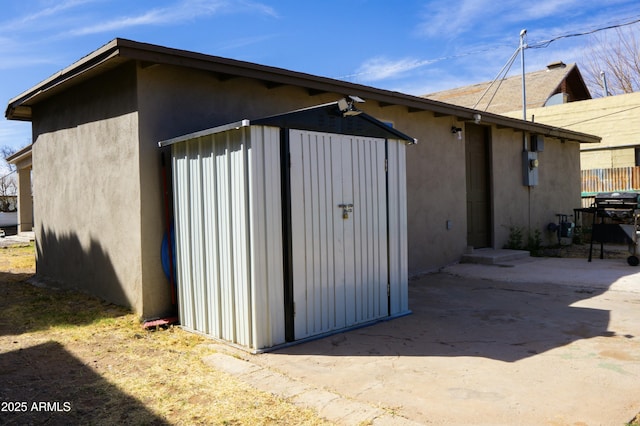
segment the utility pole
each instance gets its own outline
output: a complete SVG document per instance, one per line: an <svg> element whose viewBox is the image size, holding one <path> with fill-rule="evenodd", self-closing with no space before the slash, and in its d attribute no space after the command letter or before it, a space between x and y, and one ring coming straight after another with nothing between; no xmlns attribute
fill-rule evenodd
<svg viewBox="0 0 640 426"><path fill-rule="evenodd" d="M524 40L527 32L526 28L520 31L520 46L519 46L521 57L522 88L522 100L523 120L526 121L527 120L526 109L526 97L525 74L525 68L524 49L527 47ZM528 149L527 137L526 132L523 132L523 150L525 153Z"/></svg>
<svg viewBox="0 0 640 426"><path fill-rule="evenodd" d="M606 73L603 71L601 71L600 74L602 81L604 93L604 97L610 96L609 95L608 86L606 77Z"/></svg>
<svg viewBox="0 0 640 426"><path fill-rule="evenodd" d="M520 33L520 45L521 61L522 83L522 92L523 114L523 120L527 121L526 110L526 99L525 76L525 66L524 51L527 46L524 40L527 32L524 28Z"/></svg>

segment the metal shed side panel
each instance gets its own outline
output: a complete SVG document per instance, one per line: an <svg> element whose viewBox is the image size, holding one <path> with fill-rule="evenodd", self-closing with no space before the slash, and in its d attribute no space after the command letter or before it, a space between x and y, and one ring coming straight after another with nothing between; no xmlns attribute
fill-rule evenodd
<svg viewBox="0 0 640 426"><path fill-rule="evenodd" d="M189 210L190 238L185 242L189 244L191 265L191 272L193 295L193 308L194 328L199 330L206 331L206 313L205 304L201 302L206 301L205 264L203 245L203 211L200 209L193 208ZM188 168L188 179L190 183L189 194L190 204L196 206L202 204L202 165L200 140L194 140L187 146Z"/></svg>
<svg viewBox="0 0 640 426"><path fill-rule="evenodd" d="M226 135L222 133L222 137L214 137L216 199L214 204L206 207L214 210L217 217L216 223L218 239L216 240L218 257L211 260L218 264L219 273L217 285L220 301L220 334L215 336L230 341L235 342L234 324L233 277L231 272L232 262L230 223L230 171L229 156ZM206 208L203 206L193 206L193 208Z"/></svg>
<svg viewBox="0 0 640 426"><path fill-rule="evenodd" d="M180 320L184 327L245 346L251 345L251 326L250 251L248 211L248 133L241 129L215 134L202 136L173 145L175 219L176 223L176 249Z"/></svg>
<svg viewBox="0 0 640 426"><path fill-rule="evenodd" d="M399 315L409 312L408 301L408 247L407 224L407 201L406 178L406 144L402 141L388 140L388 175L389 237L389 303L391 316Z"/></svg>
<svg viewBox="0 0 640 426"><path fill-rule="evenodd" d="M251 126L251 143L248 169L250 173L249 184L250 203L251 261L252 303L254 310L252 319L253 345L254 349L262 349L285 343L284 288L282 215L281 180L280 129L275 127Z"/></svg>
<svg viewBox="0 0 640 426"><path fill-rule="evenodd" d="M201 331L207 334L219 336L221 332L221 317L220 312L221 308L220 289L219 281L220 267L219 263L207 261L205 265L207 272L204 281L206 292L206 298L204 302L206 321ZM200 138L200 146L202 161L202 201L204 206L214 206L218 197L216 185L216 159L214 138L212 136ZM204 260L218 259L220 255L217 243L219 234L217 225L218 219L217 209L202 209L204 222L202 230L204 243L202 247Z"/></svg>
<svg viewBox="0 0 640 426"><path fill-rule="evenodd" d="M189 226L188 209L175 208L174 214L175 230L176 260L177 294L179 306L179 315L180 323L185 327L195 330L195 321L193 309L193 291L188 283L192 283L191 272L191 252L189 242ZM188 176L189 164L186 144L172 146L173 193L175 206L189 206Z"/></svg>
<svg viewBox="0 0 640 426"><path fill-rule="evenodd" d="M248 133L246 127L236 131L229 131L220 135L227 135L227 143L229 147L230 173L230 207L228 211L231 228L231 269L233 280L233 293L230 301L235 309L234 315L232 319L235 333L234 341L245 346L251 346L251 318L252 314L250 284L250 255L248 199L249 195L248 184ZM240 133L240 138L235 137Z"/></svg>

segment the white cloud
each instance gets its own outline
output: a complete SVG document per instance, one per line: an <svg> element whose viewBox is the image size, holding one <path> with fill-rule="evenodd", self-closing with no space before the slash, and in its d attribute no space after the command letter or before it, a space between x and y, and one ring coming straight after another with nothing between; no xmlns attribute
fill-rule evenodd
<svg viewBox="0 0 640 426"><path fill-rule="evenodd" d="M246 1L235 2L226 0L183 0L170 7L157 8L135 15L118 17L107 21L96 23L70 31L69 34L75 36L94 34L141 26L175 24L199 18L222 13L255 12L273 17L277 17L275 10L268 6L258 3Z"/></svg>
<svg viewBox="0 0 640 426"><path fill-rule="evenodd" d="M367 60L359 67L354 74L342 77L348 79L355 78L361 81L377 81L397 77L405 73L437 61L438 60L420 60L412 58L405 58L397 60L392 60L382 57L378 57Z"/></svg>
<svg viewBox="0 0 640 426"><path fill-rule="evenodd" d="M593 0L542 0L534 2L523 2L519 0L451 0L445 3L437 0L430 0L423 9L423 18L417 27L417 33L422 36L440 38L454 38L462 34L469 34L471 38L481 38L488 36L494 39L496 34L504 33L504 29L516 26L523 28L530 26L529 30L545 33L549 23L556 25L560 22L575 22L576 16L582 21L589 16L584 14L597 3ZM518 35L516 31L512 37L517 40Z"/></svg>
<svg viewBox="0 0 640 426"><path fill-rule="evenodd" d="M244 7L246 9L250 12L257 12L261 14L275 18L279 18L280 16L275 9L269 6L263 4L250 1L241 1L241 3Z"/></svg>
<svg viewBox="0 0 640 426"><path fill-rule="evenodd" d="M31 28L36 30L40 28L42 24L46 21L71 9L90 3L95 3L102 0L65 0L63 1L56 2L54 6L48 7L35 12L7 22L2 23L0 26L3 32L12 32L18 30L23 30ZM55 21L49 21L48 24L54 24L57 22Z"/></svg>
<svg viewBox="0 0 640 426"><path fill-rule="evenodd" d="M37 65L50 64L56 64L59 62L53 58L49 58L44 56L40 54L29 55L17 54L6 54L2 51L2 61L0 61L0 70L5 70L28 67Z"/></svg>
<svg viewBox="0 0 640 426"><path fill-rule="evenodd" d="M418 26L417 32L421 35L440 38L447 37L454 37L465 32L470 28L475 28L485 17L499 6L503 2L496 2L489 0L464 0L443 2L436 0L432 0L425 5L423 13L423 20Z"/></svg>
<svg viewBox="0 0 640 426"><path fill-rule="evenodd" d="M586 1L574 0L546 0L527 3L523 2L520 3L516 13L511 13L511 20L524 21L525 16L527 20L534 20L544 18L551 16L559 16L565 14L568 10L572 10L574 7L585 6Z"/></svg>

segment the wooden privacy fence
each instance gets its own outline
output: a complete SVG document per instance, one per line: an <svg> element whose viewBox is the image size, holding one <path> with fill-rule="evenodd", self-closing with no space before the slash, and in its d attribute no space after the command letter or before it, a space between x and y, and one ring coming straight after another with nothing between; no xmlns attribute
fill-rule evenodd
<svg viewBox="0 0 640 426"><path fill-rule="evenodd" d="M640 166L633 167L625 167L601 169L581 170L582 181L581 192L582 190L583 207L588 207L593 201L595 194L605 192L631 192L636 191L640 192Z"/></svg>

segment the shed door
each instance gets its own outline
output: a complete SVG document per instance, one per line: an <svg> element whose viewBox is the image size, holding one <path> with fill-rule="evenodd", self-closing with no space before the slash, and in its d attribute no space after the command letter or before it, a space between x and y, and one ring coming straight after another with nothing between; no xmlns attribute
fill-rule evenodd
<svg viewBox="0 0 640 426"><path fill-rule="evenodd" d="M290 130L290 162L292 265L294 311L294 332L296 340L344 328L388 316L388 272L387 197L385 163L386 152L384 139Z"/></svg>

